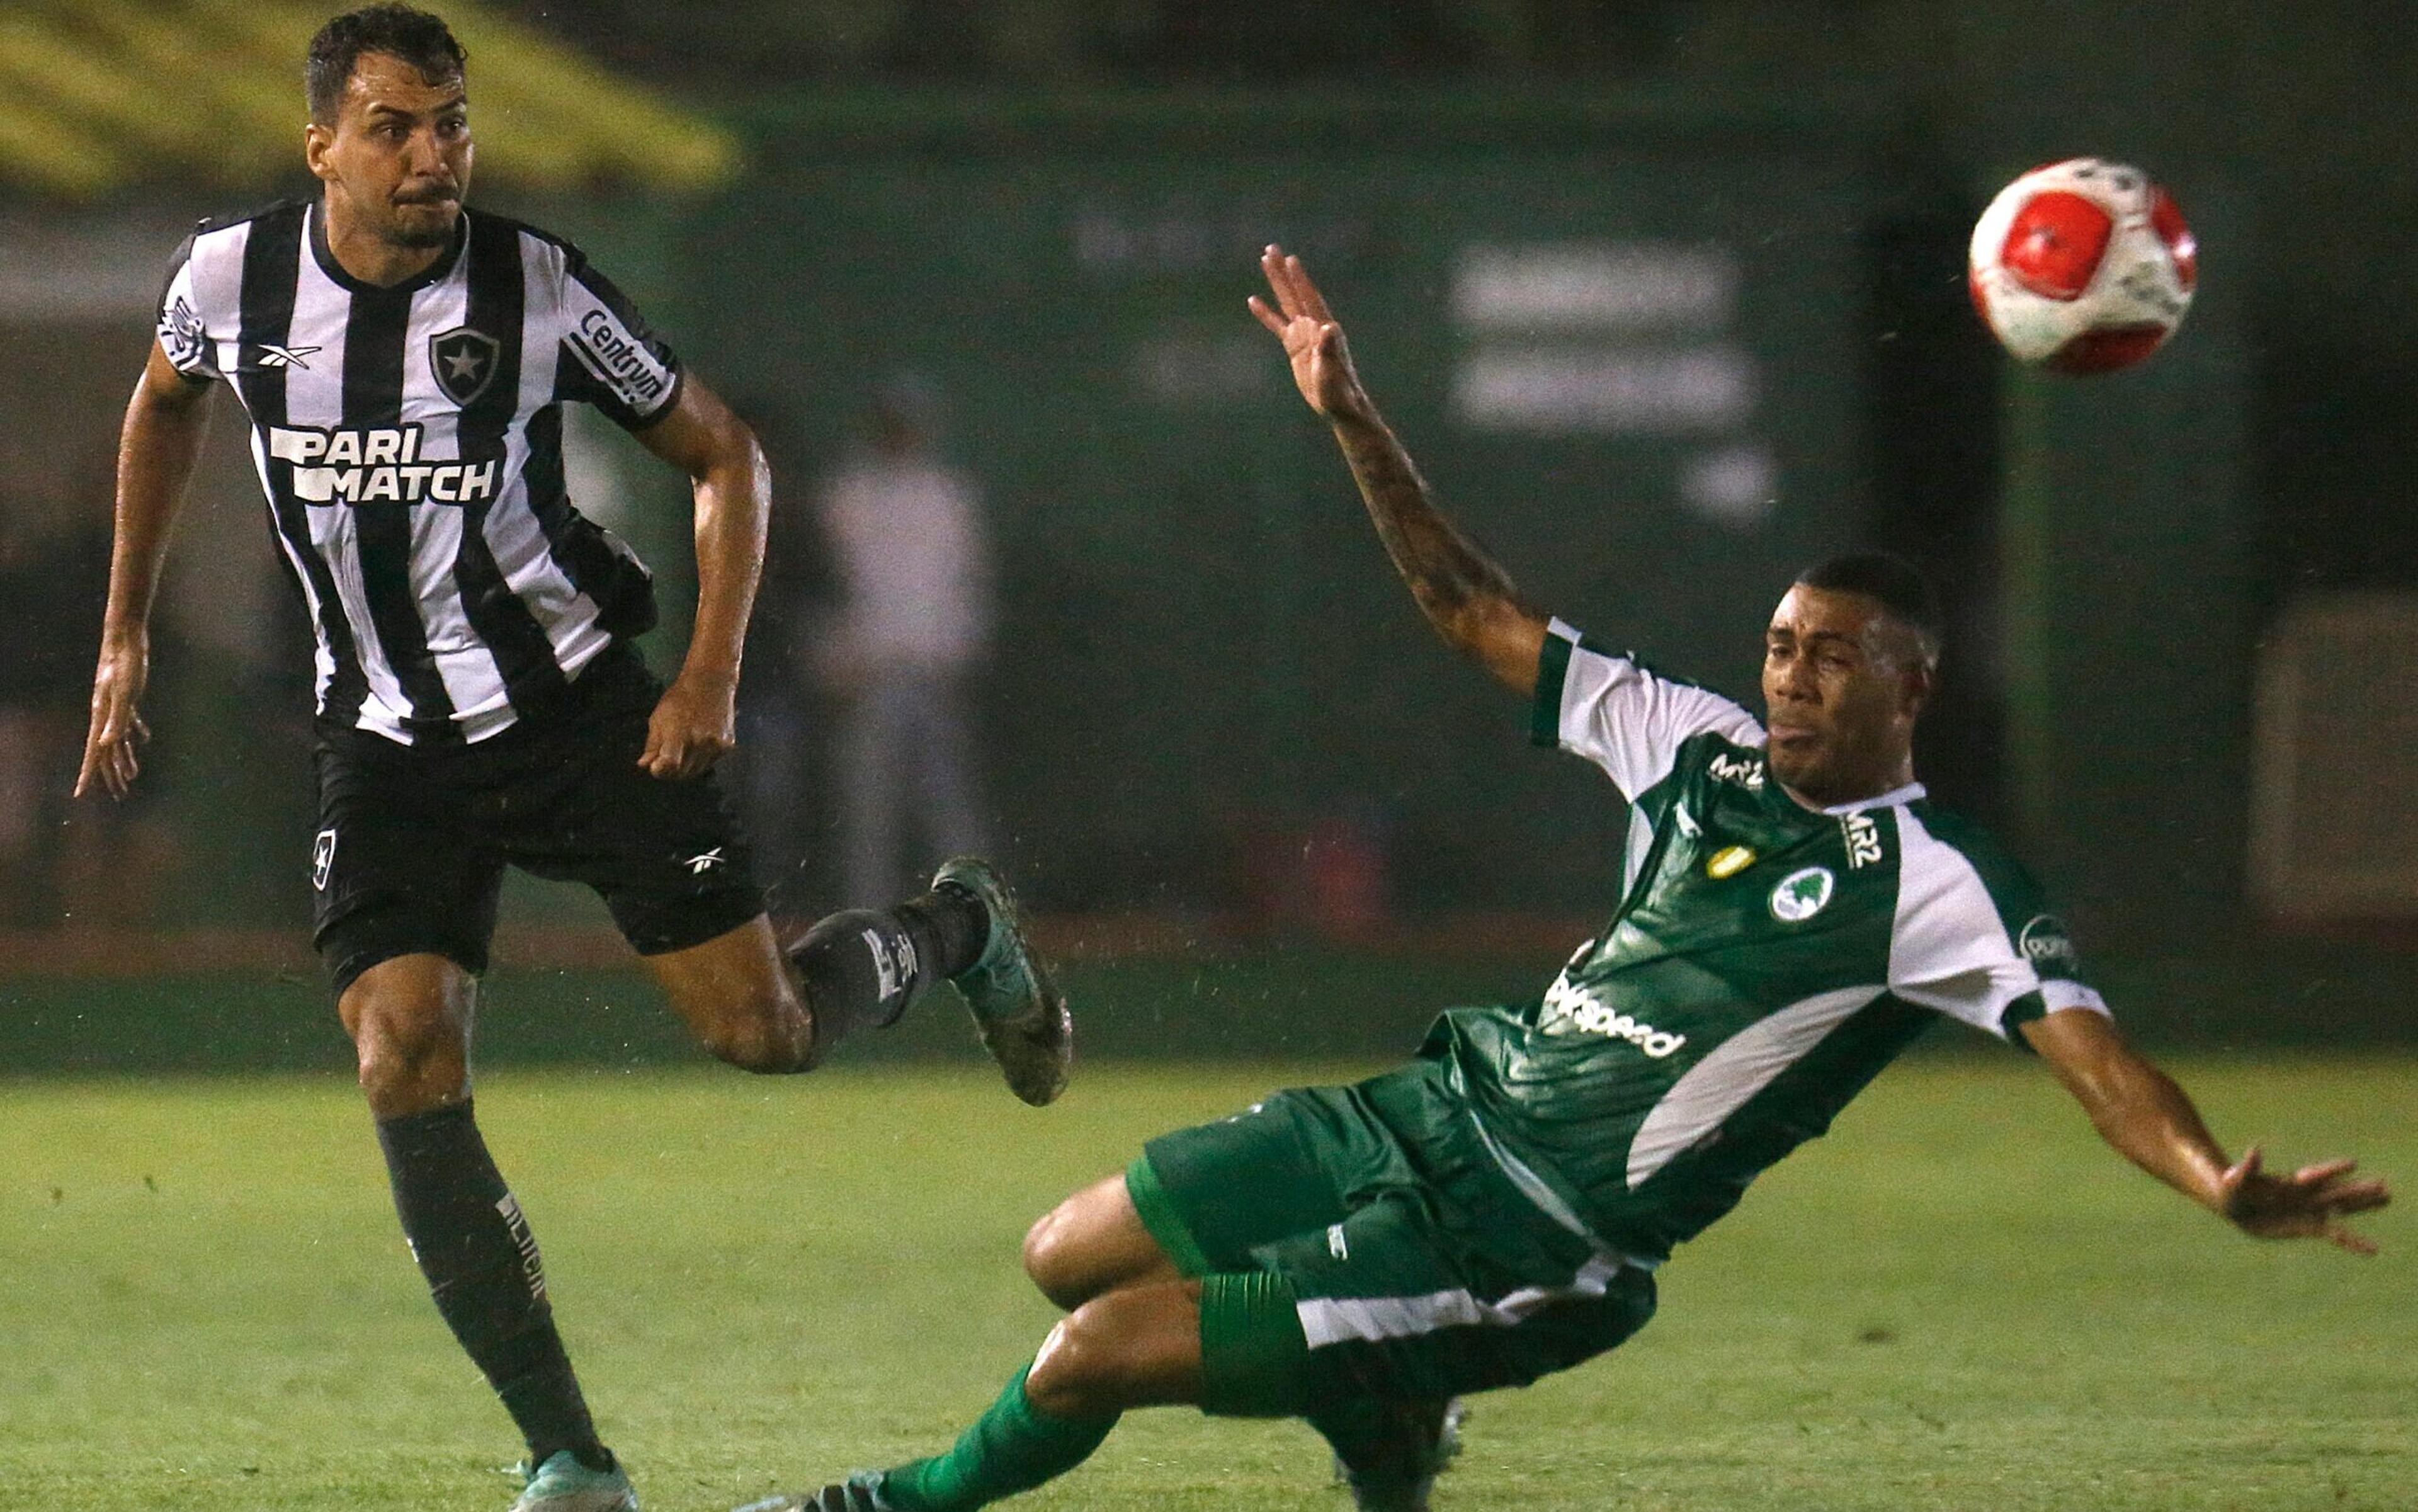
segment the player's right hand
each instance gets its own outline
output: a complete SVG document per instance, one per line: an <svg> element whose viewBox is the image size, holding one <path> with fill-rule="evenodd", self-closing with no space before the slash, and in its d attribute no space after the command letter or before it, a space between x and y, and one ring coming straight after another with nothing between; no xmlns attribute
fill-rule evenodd
<svg viewBox="0 0 2418 1512"><path fill-rule="evenodd" d="M2303 1168L2287 1176L2264 1171L2260 1149L2253 1147L2222 1175L2217 1195L2219 1212L2246 1233L2266 1238L2319 1237L2358 1255L2375 1255L2376 1242L2348 1228L2343 1217L2385 1207L2391 1199L2382 1180L2350 1181L2356 1163L2346 1158Z"/></svg>
<svg viewBox="0 0 2418 1512"><path fill-rule="evenodd" d="M73 795L81 799L98 787L115 798L125 798L141 768L136 748L151 736L137 709L147 681L148 657L147 634L139 633L129 639L105 641L96 673L87 739Z"/></svg>
<svg viewBox="0 0 2418 1512"><path fill-rule="evenodd" d="M1278 303L1274 310L1256 294L1247 300L1254 315L1283 343L1297 387L1313 411L1332 420L1370 419L1372 408L1354 368L1342 330L1299 259L1272 243L1263 252L1260 264Z"/></svg>

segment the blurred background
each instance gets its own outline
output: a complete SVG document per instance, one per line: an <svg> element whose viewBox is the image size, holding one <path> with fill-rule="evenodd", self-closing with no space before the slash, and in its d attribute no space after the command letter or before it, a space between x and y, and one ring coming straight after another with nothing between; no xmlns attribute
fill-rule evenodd
<svg viewBox="0 0 2418 1512"><path fill-rule="evenodd" d="M1267 240L1302 252L1351 329L1365 375L1443 497L1542 604L1603 639L1752 699L1762 621L1798 565L1850 544L1888 546L1931 570L1952 610L1945 684L1919 750L1935 795L1998 828L2063 901L2120 1015L2150 1039L2357 1044L2418 1038L2418 679L2417 339L2418 9L2382 0L857 0L848 3L440 5L468 48L481 202L572 236L763 435L779 491L734 769L784 918L871 900L952 848L1000 854L1090 997L1094 1048L1393 1051L1451 997L1532 993L1614 907L1620 808L1592 768L1525 747L1525 710L1437 646L1383 558L1335 451L1243 304ZM346 1062L308 946L308 633L273 560L236 405L222 396L156 623L150 770L126 805L69 802L106 576L114 440L169 253L194 219L301 192L299 57L325 8L237 0L15 0L0 18L0 1070ZM2044 377L2004 361L1967 305L1962 259L1973 215L2017 171L2081 152L2137 162L2170 186L2201 238L2202 287L2181 334L2141 371L2090 381ZM601 909L586 893L516 883L498 955L521 972L488 1054L641 1059L676 1052ZM574 499L640 545L676 609L690 590L685 490L601 421L573 427ZM682 648L679 612L646 645L666 669Z"/></svg>

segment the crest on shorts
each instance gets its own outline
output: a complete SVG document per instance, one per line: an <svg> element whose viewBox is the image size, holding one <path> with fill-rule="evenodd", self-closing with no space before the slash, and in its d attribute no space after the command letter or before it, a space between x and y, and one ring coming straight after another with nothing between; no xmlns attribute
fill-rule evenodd
<svg viewBox="0 0 2418 1512"><path fill-rule="evenodd" d="M1826 867L1813 866L1792 873L1774 887L1769 899L1770 911L1779 920L1789 923L1801 922L1820 912L1830 901L1835 884L1835 875Z"/></svg>
<svg viewBox="0 0 2418 1512"><path fill-rule="evenodd" d="M331 871L338 832L331 828L318 832L314 843L312 879L313 889L317 892L325 892Z"/></svg>
<svg viewBox="0 0 2418 1512"><path fill-rule="evenodd" d="M429 353L431 372L441 392L457 405L467 406L487 389L500 365L500 344L493 336L467 327L459 327L430 338Z"/></svg>

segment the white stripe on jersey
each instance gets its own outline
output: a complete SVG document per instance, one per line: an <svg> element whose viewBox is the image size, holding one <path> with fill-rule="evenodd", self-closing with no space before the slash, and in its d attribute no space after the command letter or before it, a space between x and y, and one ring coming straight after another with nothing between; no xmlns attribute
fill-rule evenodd
<svg viewBox="0 0 2418 1512"><path fill-rule="evenodd" d="M1872 985L1838 988L1798 1000L1733 1034L1688 1070L1651 1108L1631 1139L1626 1171L1628 1188L1635 1190L1672 1159L1723 1123L1758 1092L1813 1050L1839 1024L1883 995L1884 986Z"/></svg>
<svg viewBox="0 0 2418 1512"><path fill-rule="evenodd" d="M464 509L434 502L411 505L411 582L421 589L418 595L424 638L465 738L475 741L510 725L513 715L505 680L495 656L471 625L460 592L430 594L425 585L452 584L464 537ZM470 298L467 276L454 276L415 293L405 335L402 421L421 427L421 456L431 460L461 460L460 411L444 394L431 365L435 338L467 325Z"/></svg>
<svg viewBox="0 0 2418 1512"><path fill-rule="evenodd" d="M567 675L574 675L608 645L610 638L597 624L602 608L576 588L555 561L532 509L491 511L485 527L490 547L510 588L549 626L558 662ZM550 329L525 319L521 333L519 414L532 415L553 401L559 341ZM567 280L567 257L559 246L525 233L518 237L526 299L556 298ZM522 470L529 452L526 427L516 425L508 435L507 468L518 481L524 505L527 497Z"/></svg>

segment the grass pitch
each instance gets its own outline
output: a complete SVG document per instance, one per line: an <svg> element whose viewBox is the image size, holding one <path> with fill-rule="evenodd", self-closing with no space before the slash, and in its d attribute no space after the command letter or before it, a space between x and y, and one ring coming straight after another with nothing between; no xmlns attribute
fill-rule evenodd
<svg viewBox="0 0 2418 1512"><path fill-rule="evenodd" d="M2032 1063L1926 1057L1896 1066L1819 1142L1767 1177L1738 1212L1665 1268L1661 1317L1616 1353L1529 1390L1477 1399L1466 1456L1439 1489L1439 1509L2405 1509L2418 1504L2418 1224L2405 1207L2369 1222L2382 1259L2242 1240L2117 1161ZM1016 1269L1022 1227L1076 1183L1119 1168L1148 1134L1229 1111L1276 1085L1349 1075L1341 1066L1151 1070L1090 1064L1057 1108L1022 1109L981 1069L880 1068L771 1082L716 1071L497 1073L481 1086L482 1122L544 1246L560 1317L607 1437L632 1464L650 1512L692 1512L943 1445L1029 1353L1053 1317ZM507 1421L444 1332L398 1237L366 1114L341 1077L0 1083L0 1508L502 1509L516 1444ZM1138 1413L1087 1467L1017 1506L1109 1509L1344 1508L1306 1428ZM2418 1181L2410 1061L2188 1061L2178 1067L2226 1138L2269 1138L2279 1159L2356 1153L2377 1170Z"/></svg>

